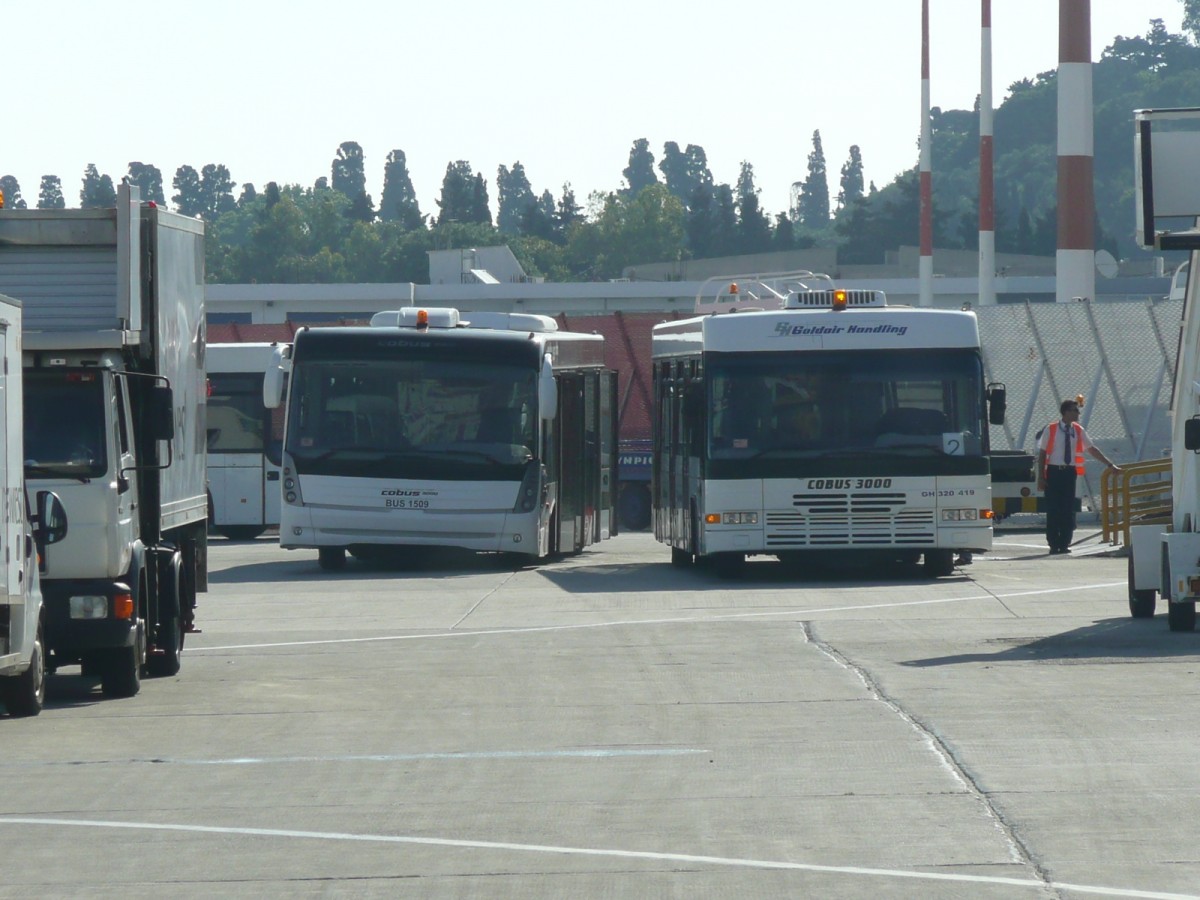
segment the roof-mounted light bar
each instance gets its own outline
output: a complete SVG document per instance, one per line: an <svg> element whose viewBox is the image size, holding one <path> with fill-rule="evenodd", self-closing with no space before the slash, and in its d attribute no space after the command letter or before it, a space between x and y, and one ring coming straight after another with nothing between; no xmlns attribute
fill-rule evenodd
<svg viewBox="0 0 1200 900"><path fill-rule="evenodd" d="M558 330L557 322L549 316L525 313L471 312L469 321L462 318L457 308L406 307L396 310L382 311L371 317L370 324L374 327L391 327L425 329L451 329L465 327L540 333L552 333Z"/></svg>
<svg viewBox="0 0 1200 900"><path fill-rule="evenodd" d="M799 291L788 296L786 309L829 309L837 311L853 308L878 308L887 306L886 297L884 291L864 289L839 289Z"/></svg>

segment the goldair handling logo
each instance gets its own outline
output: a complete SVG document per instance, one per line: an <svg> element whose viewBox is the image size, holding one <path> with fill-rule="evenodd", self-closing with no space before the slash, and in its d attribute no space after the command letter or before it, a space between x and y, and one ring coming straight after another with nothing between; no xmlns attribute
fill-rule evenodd
<svg viewBox="0 0 1200 900"><path fill-rule="evenodd" d="M776 323L774 330L775 336L819 336L824 335L857 334L861 335L872 334L904 336L907 331L907 326L884 324L867 325L863 324L837 325L805 325L782 321Z"/></svg>

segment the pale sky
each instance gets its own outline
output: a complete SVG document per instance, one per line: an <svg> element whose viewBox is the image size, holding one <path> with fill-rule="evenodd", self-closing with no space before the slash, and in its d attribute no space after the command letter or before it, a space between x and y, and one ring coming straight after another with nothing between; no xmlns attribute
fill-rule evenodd
<svg viewBox="0 0 1200 900"><path fill-rule="evenodd" d="M715 181L735 185L743 159L752 163L763 209L772 215L787 208L791 183L805 179L813 130L821 133L832 193L852 143L861 147L866 180L881 187L916 162L920 120L920 0L744 0L720 4L706 0L534 0L434 2L427 0L209 0L198 4L169 0L11 0L3 4L5 86L0 104L0 175L15 175L28 205L34 207L42 174L60 175L68 206L77 206L83 171L89 162L118 182L132 160L161 168L168 204L177 167L224 163L235 182L311 184L326 175L342 141L357 141L364 150L368 191L378 205L386 156L403 149L422 212L433 215L448 162L462 159L485 177L495 212L497 166L522 163L536 194L548 188L557 199L568 180L581 204L592 191L618 189L633 140L646 137L658 163L666 141L703 146ZM1057 65L1058 0L992 0L993 96L997 108L1013 82ZM932 105L971 110L980 85L980 4L971 0L930 0ZM1184 12L1181 0L1091 0L1093 60L1118 36L1145 35L1153 17L1178 33Z"/></svg>

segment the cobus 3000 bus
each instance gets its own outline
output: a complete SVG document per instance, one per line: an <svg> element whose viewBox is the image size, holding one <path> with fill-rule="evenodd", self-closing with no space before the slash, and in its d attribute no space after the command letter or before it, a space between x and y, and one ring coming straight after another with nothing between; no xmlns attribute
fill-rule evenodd
<svg viewBox="0 0 1200 900"><path fill-rule="evenodd" d="M290 348L281 348L263 387L266 404L277 404L283 371L291 369L283 455L280 543L284 549L315 548L322 568L342 568L346 552L361 558L383 555L397 547L446 547L538 557L573 552L615 533L616 453L615 372L604 367L602 337L559 331L553 318L525 314L471 313L469 323L454 309L404 309L376 314L370 327L302 328Z"/></svg>
<svg viewBox="0 0 1200 900"><path fill-rule="evenodd" d="M857 557L923 559L927 575L942 576L952 572L956 552L990 550L992 534L986 407L990 396L993 422L1003 421L1003 386L985 386L976 319L972 312L888 307L882 292L832 289L777 291L763 284L758 291L725 292L730 311L656 325L653 334L655 413L653 496L655 537L671 546L674 564L708 560L730 573L752 554L774 555L784 560L851 554ZM765 300L780 308L744 309Z"/></svg>

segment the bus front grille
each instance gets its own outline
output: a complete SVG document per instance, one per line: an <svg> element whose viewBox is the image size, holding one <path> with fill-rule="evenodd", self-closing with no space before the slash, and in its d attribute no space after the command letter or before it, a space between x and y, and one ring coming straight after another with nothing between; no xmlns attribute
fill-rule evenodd
<svg viewBox="0 0 1200 900"><path fill-rule="evenodd" d="M930 546L935 540L935 511L927 508L906 509L904 494L858 494L838 495L796 494L793 498L794 509L789 511L768 511L765 516L767 549L835 547L839 546L872 547Z"/></svg>

